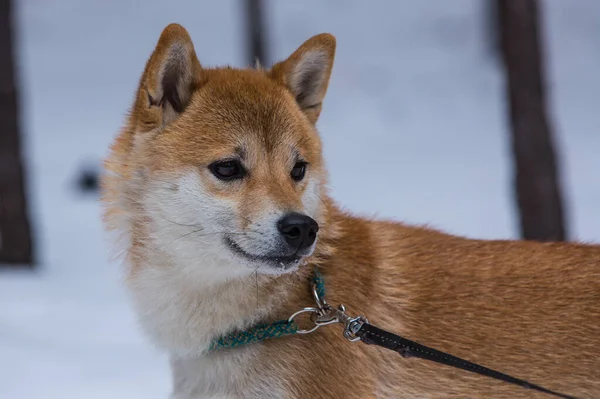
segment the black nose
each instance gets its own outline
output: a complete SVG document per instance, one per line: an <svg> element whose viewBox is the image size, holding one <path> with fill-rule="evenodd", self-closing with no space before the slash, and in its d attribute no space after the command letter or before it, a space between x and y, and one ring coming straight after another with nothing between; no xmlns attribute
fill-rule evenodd
<svg viewBox="0 0 600 399"><path fill-rule="evenodd" d="M278 221L278 228L288 244L298 250L302 250L311 246L315 241L319 227L317 222L308 216L297 213L290 213Z"/></svg>

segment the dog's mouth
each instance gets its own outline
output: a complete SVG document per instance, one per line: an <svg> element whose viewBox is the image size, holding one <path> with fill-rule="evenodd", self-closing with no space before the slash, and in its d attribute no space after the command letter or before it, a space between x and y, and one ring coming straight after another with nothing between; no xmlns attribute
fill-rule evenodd
<svg viewBox="0 0 600 399"><path fill-rule="evenodd" d="M281 271L287 270L299 264L303 257L302 255L296 254L281 256L253 255L247 252L243 249L234 241L229 237L225 237L224 241L229 248L236 254L254 262L259 262L267 264L272 267Z"/></svg>

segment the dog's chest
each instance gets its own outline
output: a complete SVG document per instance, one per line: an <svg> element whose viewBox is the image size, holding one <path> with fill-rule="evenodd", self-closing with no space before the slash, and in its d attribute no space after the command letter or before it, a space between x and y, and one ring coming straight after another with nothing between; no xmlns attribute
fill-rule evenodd
<svg viewBox="0 0 600 399"><path fill-rule="evenodd" d="M219 352L201 357L172 360L171 364L173 377L173 399L233 398L282 398L286 397L283 387L275 377L261 370L257 347L249 347Z"/></svg>

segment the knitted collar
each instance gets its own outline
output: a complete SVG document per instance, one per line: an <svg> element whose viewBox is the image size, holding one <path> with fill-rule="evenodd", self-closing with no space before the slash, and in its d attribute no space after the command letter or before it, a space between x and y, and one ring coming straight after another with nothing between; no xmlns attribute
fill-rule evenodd
<svg viewBox="0 0 600 399"><path fill-rule="evenodd" d="M258 324L246 330L233 332L227 335L215 339L209 347L209 351L229 348L233 348L244 345L263 341L267 339L278 338L287 336L297 334L299 330L297 323L293 320L284 319L267 324ZM322 299L325 295L325 286L323 276L315 269L311 282L316 288L317 295Z"/></svg>

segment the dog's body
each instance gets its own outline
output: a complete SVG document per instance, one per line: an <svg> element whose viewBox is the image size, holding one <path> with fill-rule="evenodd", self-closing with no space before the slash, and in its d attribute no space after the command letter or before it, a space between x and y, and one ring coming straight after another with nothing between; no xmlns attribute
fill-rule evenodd
<svg viewBox="0 0 600 399"><path fill-rule="evenodd" d="M425 344L557 391L583 398L600 398L600 247L589 245L469 240L426 229L353 217L338 209L327 195L320 140L315 129L333 62L335 40L329 35L319 35L306 42L289 59L267 70L206 69L200 66L187 32L176 24L166 28L143 74L128 124L114 143L103 182L108 227L121 233L129 267L128 282L141 323L154 342L171 353L175 398L487 398L548 397L499 381L417 359L405 359L390 351L344 340L339 326L326 326L311 334L276 339L231 349L206 352L210 344L220 336L264 322L285 319L302 307L314 305L308 281L315 266L324 276L329 304L344 303L351 315L366 315L373 324Z"/></svg>

